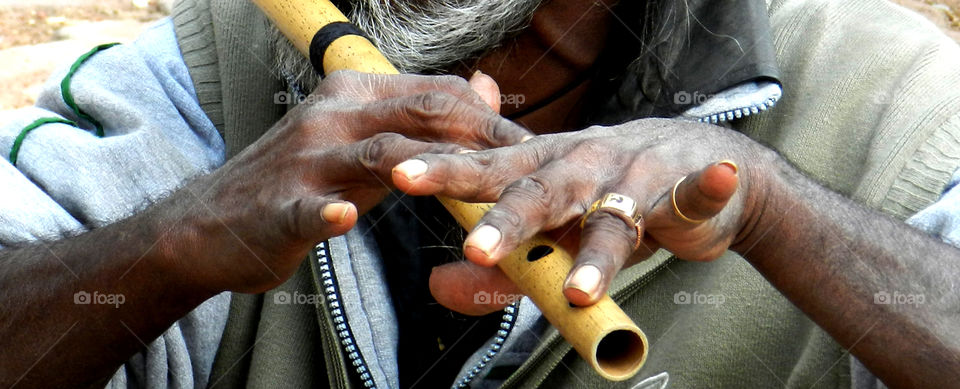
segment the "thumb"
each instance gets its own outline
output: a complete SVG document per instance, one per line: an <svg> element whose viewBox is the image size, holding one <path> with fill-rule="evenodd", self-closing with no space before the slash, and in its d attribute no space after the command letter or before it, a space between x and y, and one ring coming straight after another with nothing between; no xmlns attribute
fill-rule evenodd
<svg viewBox="0 0 960 389"><path fill-rule="evenodd" d="M519 290L498 267L482 267L467 261L461 261L434 267L429 280L429 286L432 294L438 303L452 310L468 315L478 316L488 314L502 309L520 298Z"/></svg>
<svg viewBox="0 0 960 389"><path fill-rule="evenodd" d="M716 163L686 177L675 189L676 209L689 219L700 220L708 219L721 212L736 191L738 184L738 169L736 164L730 161L725 160Z"/></svg>
<svg viewBox="0 0 960 389"><path fill-rule="evenodd" d="M356 206L350 202L333 200L317 197L306 197L289 202L284 208L283 226L290 235L297 239L313 242L344 234L354 226L358 218L358 212Z"/></svg>
<svg viewBox="0 0 960 389"><path fill-rule="evenodd" d="M496 112L500 113L500 91L496 82L489 76L477 70L469 79L469 83L473 90L480 95L481 99Z"/></svg>
<svg viewBox="0 0 960 389"><path fill-rule="evenodd" d="M719 217L735 194L739 185L736 164L730 161L721 161L684 177L671 187L667 187L666 195L659 200L646 224L644 245L654 239L656 244L670 251L680 258L693 261L710 261L716 259L726 251L734 238L737 209L732 209L723 216ZM742 205L736 204L733 208L738 208Z"/></svg>

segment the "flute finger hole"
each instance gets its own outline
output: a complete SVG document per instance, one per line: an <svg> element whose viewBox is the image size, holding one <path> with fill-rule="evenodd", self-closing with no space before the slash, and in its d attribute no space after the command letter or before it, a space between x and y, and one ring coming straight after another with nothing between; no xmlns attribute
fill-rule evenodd
<svg viewBox="0 0 960 389"><path fill-rule="evenodd" d="M553 248L545 245L541 245L533 248L527 253L527 259L529 262L533 262L545 257L552 253L554 251Z"/></svg>

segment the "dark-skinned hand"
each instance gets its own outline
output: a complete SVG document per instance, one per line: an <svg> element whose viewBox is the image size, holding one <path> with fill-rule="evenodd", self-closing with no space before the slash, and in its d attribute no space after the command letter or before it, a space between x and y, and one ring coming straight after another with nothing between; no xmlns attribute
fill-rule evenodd
<svg viewBox="0 0 960 389"><path fill-rule="evenodd" d="M577 132L540 136L515 146L463 154L418 156L395 167L392 178L396 186L410 195L442 195L470 202L497 202L466 238L463 251L469 261L437 267L430 278L431 290L441 304L467 314L485 314L502 306L474 304L472 297L477 291L515 293L519 290L493 265L536 233L547 232L575 256L575 264L565 284L564 294L573 304L588 305L600 299L620 269L649 257L657 248L665 248L684 260L707 261L717 258L733 244L750 221L750 206L758 194L751 191L761 159L771 153L738 133L715 126L673 120L651 119L635 121L613 127L596 127ZM643 244L634 252L637 229L609 211L598 211L589 216L581 232L578 223L593 202L611 192L629 196L637 202L642 213ZM677 206L685 217L706 221L699 223L688 222L675 214L670 195L677 181L686 177L677 188Z"/></svg>
<svg viewBox="0 0 960 389"><path fill-rule="evenodd" d="M191 186L200 189L196 203L183 206L199 206L201 212L184 212L186 220L158 248L175 253L185 261L175 266L189 270L186 276L214 291L260 292L275 287L289 277L315 243L346 232L354 226L358 216L382 200L390 189L390 169L399 162L422 153L441 153L513 145L532 135L526 130L498 115L499 92L494 80L477 72L469 82L456 76L373 75L345 71L334 73L324 80L306 101L291 111L261 138L217 171Z"/></svg>

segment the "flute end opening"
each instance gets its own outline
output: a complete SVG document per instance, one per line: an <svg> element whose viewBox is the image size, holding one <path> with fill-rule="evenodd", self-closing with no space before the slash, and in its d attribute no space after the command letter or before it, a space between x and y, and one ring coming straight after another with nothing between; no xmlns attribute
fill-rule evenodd
<svg viewBox="0 0 960 389"><path fill-rule="evenodd" d="M604 336L597 345L595 354L598 371L609 380L620 381L631 378L638 372L645 362L647 354L647 340L640 328L617 329Z"/></svg>

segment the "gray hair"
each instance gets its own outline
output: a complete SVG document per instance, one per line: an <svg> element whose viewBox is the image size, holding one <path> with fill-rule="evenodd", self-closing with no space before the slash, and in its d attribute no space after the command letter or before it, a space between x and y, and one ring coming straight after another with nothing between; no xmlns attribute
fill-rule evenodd
<svg viewBox="0 0 960 389"><path fill-rule="evenodd" d="M507 38L526 27L541 0L353 0L353 8L347 17L366 33L380 50L402 73L439 73L459 62L479 55L496 47ZM274 38L277 49L277 64L280 74L293 79L305 88L312 89L319 80L309 62L275 27Z"/></svg>

